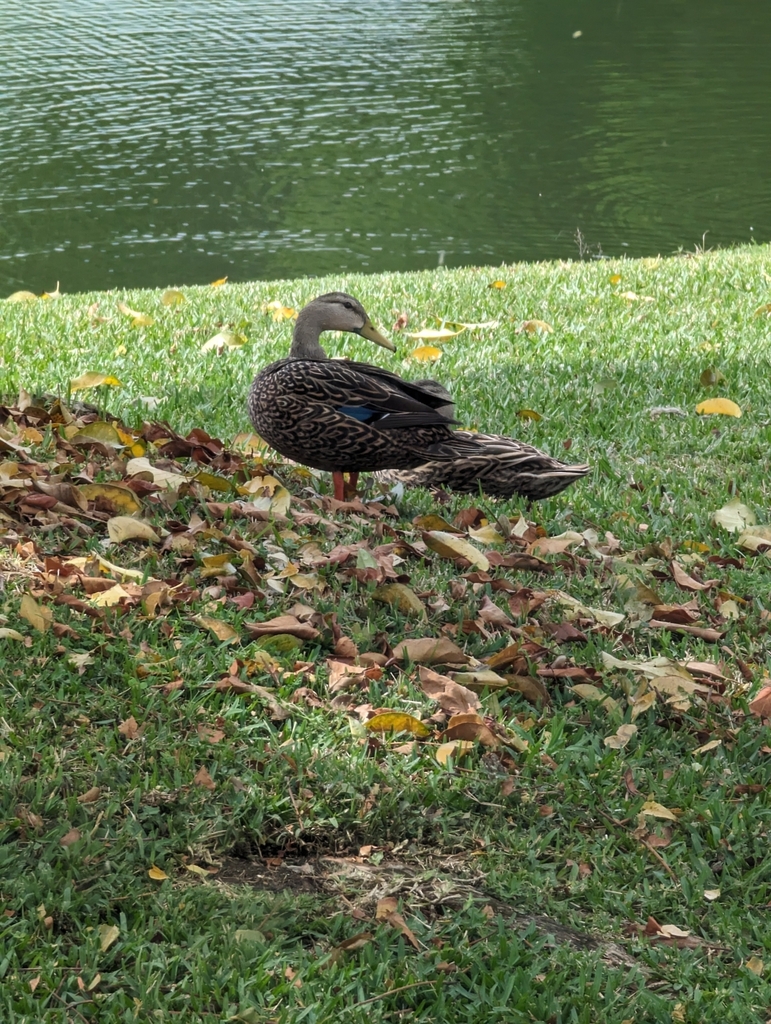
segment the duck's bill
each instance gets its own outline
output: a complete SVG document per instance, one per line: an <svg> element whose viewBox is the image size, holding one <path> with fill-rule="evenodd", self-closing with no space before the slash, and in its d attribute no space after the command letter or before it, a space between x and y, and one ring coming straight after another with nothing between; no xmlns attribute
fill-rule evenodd
<svg viewBox="0 0 771 1024"><path fill-rule="evenodd" d="M396 351L396 347L392 342L377 331L368 319L359 332L361 336L391 351Z"/></svg>

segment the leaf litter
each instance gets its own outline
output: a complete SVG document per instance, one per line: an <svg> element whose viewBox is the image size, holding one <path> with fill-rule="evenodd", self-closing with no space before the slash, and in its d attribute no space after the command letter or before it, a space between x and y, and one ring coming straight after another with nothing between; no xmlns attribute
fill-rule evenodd
<svg viewBox="0 0 771 1024"><path fill-rule="evenodd" d="M452 522L436 514L405 522L388 499L338 502L308 486L309 476L256 450L231 449L199 427L183 437L161 422L132 427L88 410L76 413L59 400L50 406L6 406L1 410L0 549L17 612L5 621L0 639L23 643L50 630L62 645L89 637L89 651L73 650L73 671L99 673L100 642L115 638L135 620L157 622L172 635L176 620L201 633L201 643L220 643L234 654L227 673L208 687L255 700L275 723L304 714L348 715L352 742L428 759L445 770L491 758L503 775L516 780L519 762L535 742L546 743L552 704L574 705L604 750L621 760L635 744L641 720L672 723L693 736L692 749L706 755L734 742L745 715L762 722L771 719L771 680L766 682L760 648L739 658L725 644L733 616L720 613L730 603L741 617L743 604L726 594L724 535L737 540L734 568L765 556L764 531L743 504L732 502L715 514L715 549L669 540L626 551L613 535L569 530L554 538L520 514L490 522L479 508L462 508ZM147 652L136 660L138 675L157 676L165 694L184 694L193 686ZM678 820L673 811L644 793L635 799L647 846L654 850L669 840L649 831L648 819ZM649 619L633 617L624 603L630 593L612 582L620 571L637 574L637 599L653 610ZM145 726L129 715L116 729L127 744L142 742ZM212 747L228 738L219 723L199 723L198 741ZM593 565L607 582L587 604L582 582ZM187 783L214 795L219 785L204 764ZM378 633L364 629L373 601L390 624ZM382 917L413 941L398 911L389 905ZM360 616L339 618L336 609L344 596ZM654 651L672 651L668 633L680 633L680 657ZM86 386L114 385L107 375L94 375ZM384 706L368 703L374 685ZM560 587L538 586L557 573ZM72 828L61 842L78 842ZM668 585L668 603L657 593ZM659 925L650 936L668 935Z"/></svg>

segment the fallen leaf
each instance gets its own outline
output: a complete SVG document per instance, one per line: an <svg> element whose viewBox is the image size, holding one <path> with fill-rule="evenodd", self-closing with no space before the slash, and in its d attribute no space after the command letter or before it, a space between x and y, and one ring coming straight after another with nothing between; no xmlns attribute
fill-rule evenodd
<svg viewBox="0 0 771 1024"><path fill-rule="evenodd" d="M636 725L632 724L623 724L617 729L615 734L604 738L604 746L614 749L623 749L636 734L638 730Z"/></svg>
<svg viewBox="0 0 771 1024"><path fill-rule="evenodd" d="M431 734L431 730L423 723L410 714L395 711L381 713L374 716L365 723L366 730L370 732L408 732L419 738L425 738Z"/></svg>
<svg viewBox="0 0 771 1024"><path fill-rule="evenodd" d="M139 327L150 326L154 324L154 319L146 313L133 309L123 302L117 302L117 307L120 312L131 319L131 327Z"/></svg>
<svg viewBox="0 0 771 1024"><path fill-rule="evenodd" d="M119 938L120 930L118 926L114 925L103 924L98 927L98 934L100 942L100 951L104 952Z"/></svg>
<svg viewBox="0 0 771 1024"><path fill-rule="evenodd" d="M130 516L115 516L108 520L107 525L109 539L114 543L121 543L127 540L139 540L148 541L159 544L161 539L151 525L143 520L137 519Z"/></svg>
<svg viewBox="0 0 771 1024"><path fill-rule="evenodd" d="M96 802L99 798L101 794L101 789L98 787L92 787L76 798L79 804L88 804Z"/></svg>
<svg viewBox="0 0 771 1024"><path fill-rule="evenodd" d="M419 672L421 688L426 695L437 701L442 709L451 715L477 709L481 706L479 699L474 692L449 677L442 675L427 667L420 665Z"/></svg>
<svg viewBox="0 0 771 1024"><path fill-rule="evenodd" d="M192 620L201 627L207 629L220 641L226 643L233 643L241 639L238 631L228 623L224 621L211 616L203 615L193 615Z"/></svg>
<svg viewBox="0 0 771 1024"><path fill-rule="evenodd" d="M180 291L176 289L168 289L161 295L161 302L163 305L171 307L182 304L185 300L184 294Z"/></svg>
<svg viewBox="0 0 771 1024"><path fill-rule="evenodd" d="M762 976L764 972L765 968L764 962L756 956L752 956L745 962L744 966L753 973L758 976Z"/></svg>
<svg viewBox="0 0 771 1024"><path fill-rule="evenodd" d="M106 590L95 593L89 598L89 604L95 607L111 607L130 597L129 593L121 584L118 583Z"/></svg>
<svg viewBox="0 0 771 1024"><path fill-rule="evenodd" d="M418 332L408 333L404 335L412 340L421 340L437 342L447 341L461 333L465 328L454 331L447 328L441 328L439 329L424 329Z"/></svg>
<svg viewBox="0 0 771 1024"><path fill-rule="evenodd" d="M372 600L392 606L406 616L417 616L425 621L427 617L426 609L421 601L410 587L401 583L393 583L378 587L372 593Z"/></svg>
<svg viewBox="0 0 771 1024"><path fill-rule="evenodd" d="M759 551L763 551L771 546L771 526L765 525L752 525L742 532L736 542L738 546L745 550L755 553Z"/></svg>
<svg viewBox="0 0 771 1024"><path fill-rule="evenodd" d="M719 581L715 580L710 580L703 582L699 582L689 575L674 559L670 564L670 567L674 581L682 589L693 591L701 591L706 590L715 585Z"/></svg>
<svg viewBox="0 0 771 1024"><path fill-rule="evenodd" d="M218 743L226 736L225 731L200 722L197 727L197 733L199 738L212 744Z"/></svg>
<svg viewBox="0 0 771 1024"><path fill-rule="evenodd" d="M430 530L423 533L422 538L425 544L439 555L452 559L463 558L481 570L486 571L491 567L487 558L480 550L458 535L443 531Z"/></svg>
<svg viewBox="0 0 771 1024"><path fill-rule="evenodd" d="M481 717L474 711L455 715L450 718L444 736L444 741L459 740L476 741L487 747L492 748L500 746L500 740L485 723Z"/></svg>
<svg viewBox="0 0 771 1024"><path fill-rule="evenodd" d="M524 331L531 333L538 331L545 333L553 333L553 327L548 323L539 319L530 319L522 322L520 326L516 329L515 333L521 333Z"/></svg>
<svg viewBox="0 0 771 1024"><path fill-rule="evenodd" d="M148 875L152 880L160 881L168 879L168 875L161 869L154 865L148 870Z"/></svg>
<svg viewBox="0 0 771 1024"><path fill-rule="evenodd" d="M752 714L761 719L771 719L771 685L764 685L761 689L749 704L749 709Z"/></svg>
<svg viewBox="0 0 771 1024"><path fill-rule="evenodd" d="M711 902L715 901L720 897L721 893L721 889L712 889L710 890L705 890L703 894L705 899Z"/></svg>
<svg viewBox="0 0 771 1024"><path fill-rule="evenodd" d="M454 761L458 760L474 749L474 743L469 740L456 739L451 741L440 744L435 753L436 760L445 767L450 759Z"/></svg>
<svg viewBox="0 0 771 1024"><path fill-rule="evenodd" d="M242 347L247 341L247 337L242 333L224 330L219 332L203 344L201 348L202 352L214 351L219 355L226 349L236 349Z"/></svg>
<svg viewBox="0 0 771 1024"><path fill-rule="evenodd" d="M139 729L138 724L134 716L130 716L129 718L121 722L118 727L118 732L127 739L130 740L136 739L139 734Z"/></svg>
<svg viewBox="0 0 771 1024"><path fill-rule="evenodd" d="M488 286L489 288L498 289L502 289L506 287L506 282L502 280L498 280L491 282Z"/></svg>
<svg viewBox="0 0 771 1024"><path fill-rule="evenodd" d="M60 838L60 844L65 847L69 847L77 842L81 839L81 832L76 828L71 828L67 833Z"/></svg>
<svg viewBox="0 0 771 1024"><path fill-rule="evenodd" d="M400 914L397 909L398 904L395 897L384 897L377 902L375 916L377 921L385 921L401 933L411 944L416 949L420 948L417 939Z"/></svg>
<svg viewBox="0 0 771 1024"><path fill-rule="evenodd" d="M31 595L25 594L21 600L19 611L20 616L27 620L33 628L42 633L48 632L53 622L53 614L50 608L37 602Z"/></svg>
<svg viewBox="0 0 771 1024"><path fill-rule="evenodd" d="M439 638L425 638L400 641L393 649L394 657L401 661L408 661L420 664L438 664L463 665L468 664L471 659L453 642L445 637Z"/></svg>
<svg viewBox="0 0 771 1024"><path fill-rule="evenodd" d="M696 407L696 412L701 415L723 415L740 418L742 414L741 408L734 402L728 399L722 398L714 398L701 402Z"/></svg>
<svg viewBox="0 0 771 1024"><path fill-rule="evenodd" d="M113 375L103 373L93 372L87 372L76 378L70 381L70 391L74 392L104 385L109 386L118 387L122 386L120 381Z"/></svg>
<svg viewBox="0 0 771 1024"><path fill-rule="evenodd" d="M193 778L193 785L205 788L211 791L215 790L216 786L205 766L201 766L198 770Z"/></svg>
<svg viewBox="0 0 771 1024"><path fill-rule="evenodd" d="M721 526L731 533L741 532L747 527L755 525L756 520L754 514L740 499L734 498L721 508L713 513L712 520L715 525Z"/></svg>
<svg viewBox="0 0 771 1024"><path fill-rule="evenodd" d="M641 809L642 814L665 820L677 821L676 815L670 810L656 801L648 800L643 805Z"/></svg>
<svg viewBox="0 0 771 1024"><path fill-rule="evenodd" d="M302 640L314 640L320 636L319 630L307 622L301 622L296 616L287 614L278 616L272 619L261 622L244 623L245 627L252 637L258 638L265 636L280 634L288 634Z"/></svg>
<svg viewBox="0 0 771 1024"><path fill-rule="evenodd" d="M142 504L138 496L131 488L112 483L96 483L92 484L82 484L78 486L78 493L88 501L98 501L102 499L125 512L131 514L141 510Z"/></svg>

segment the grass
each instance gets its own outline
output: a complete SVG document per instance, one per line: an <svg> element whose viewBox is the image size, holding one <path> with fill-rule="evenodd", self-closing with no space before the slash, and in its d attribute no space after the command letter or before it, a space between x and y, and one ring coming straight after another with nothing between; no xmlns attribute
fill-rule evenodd
<svg viewBox="0 0 771 1024"><path fill-rule="evenodd" d="M182 289L184 302L165 307L160 291L64 296L57 300L0 304L0 394L7 397L0 485L2 579L0 638L0 1013L10 1021L369 1021L766 1022L771 1004L770 730L747 707L768 671L769 565L711 519L735 495L769 523L768 447L771 440L770 315L771 249L756 247L662 260L535 265ZM228 443L247 427L243 399L255 369L286 351L292 328L260 310L268 300L295 307L333 287L354 292L386 333L404 310L412 332L446 319L500 324L457 336L433 366L401 360L420 342L403 339L396 358L348 336L327 348L419 377L431 373L453 388L463 424L518 435L558 456L593 463L592 476L528 513L548 535L595 530L569 553L545 556L552 574L499 570L480 583L449 558L404 554L395 566L427 610L426 620L374 599L378 544L421 542L416 516L477 508L487 521L518 520L522 504L412 493L396 499L397 515L338 512L325 497L328 480L278 467L292 498L286 517L239 518L233 486L264 471L248 454L203 469L224 479L185 486L173 498L140 491L142 517L176 540L162 546L130 541L104 549L105 520L117 511L109 497L83 502L81 517L23 501L22 476L60 487L121 480L130 454L66 439L64 427L19 412L18 389L75 402L68 383L88 370L115 375L123 386L87 392L151 459L169 469L200 469L140 424L161 419L181 434L198 427ZM512 689L480 689L483 712L501 728L506 742L442 766L435 755L443 721L426 742L366 733L367 705L430 717L438 708L422 691L416 665L395 664L337 696L328 679L340 631L363 652L391 649L403 638L446 635L479 660L518 642L524 654L513 673L535 678L540 667L580 667L616 704L584 698L566 679L540 675L551 703L534 705ZM606 655L718 664L725 680L677 708L660 698L633 720L638 733L620 750L603 741L631 719L641 675L608 666ZM507 599L522 588L566 592L586 606L625 614L624 623L607 627L585 610L575 622L586 642L562 643L552 635L566 614L553 595L533 614L515 615ZM665 605L697 600L700 626L720 632L718 642L646 625L644 585ZM288 612L298 601L314 609L315 639L253 640L246 625ZM124 582L128 595L99 615L83 578ZM739 403L742 418L695 415L696 403L720 395ZM719 582L705 591L682 592L671 575L673 557L689 573ZM244 345L218 355L201 347L222 329L245 335ZM45 573L78 555L93 558L81 573L56 582ZM510 630L479 620L485 596L513 618ZM640 933L649 917L688 933L679 939ZM364 545L340 564L320 564L334 545ZM25 593L52 616L49 625L21 613ZM638 817L646 798L672 810L675 819ZM103 554L140 575L128 579L92 561ZM152 578L168 584L164 600L151 612ZM300 565L312 589L292 584L287 562ZM118 301L155 321L136 328ZM529 318L548 322L553 332L518 330ZM319 701L291 700L301 686L314 689ZM212 685L237 676L248 692ZM251 609L232 599L257 595Z"/></svg>

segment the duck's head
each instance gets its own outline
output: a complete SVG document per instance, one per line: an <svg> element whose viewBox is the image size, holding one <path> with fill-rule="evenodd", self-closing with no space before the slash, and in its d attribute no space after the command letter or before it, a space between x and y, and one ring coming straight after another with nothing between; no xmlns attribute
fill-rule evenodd
<svg viewBox="0 0 771 1024"><path fill-rule="evenodd" d="M295 329L291 355L297 358L325 358L318 341L320 334L325 331L334 330L355 333L391 351L396 351L395 345L376 330L360 302L354 297L342 292L331 292L318 297L305 306L299 313Z"/></svg>

